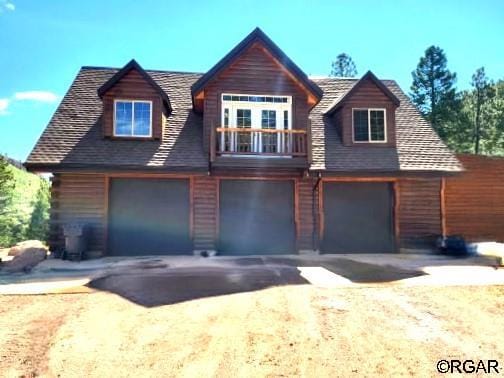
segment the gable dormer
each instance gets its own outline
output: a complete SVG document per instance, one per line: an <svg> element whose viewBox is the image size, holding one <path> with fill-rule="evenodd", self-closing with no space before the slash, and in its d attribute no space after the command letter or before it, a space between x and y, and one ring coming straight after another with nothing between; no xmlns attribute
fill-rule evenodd
<svg viewBox="0 0 504 378"><path fill-rule="evenodd" d="M399 99L369 70L360 80L356 81L354 85L328 108L325 114L332 119L345 146L356 146L392 147L396 146L395 113L400 104Z"/></svg>
<svg viewBox="0 0 504 378"><path fill-rule="evenodd" d="M103 102L102 127L104 137L114 139L132 139L145 140L162 139L165 120L172 110L169 98L163 90L152 78L135 60L131 61L115 74L104 84L98 90L98 94Z"/></svg>
<svg viewBox="0 0 504 378"><path fill-rule="evenodd" d="M290 133L299 130L306 132L307 128L309 111L322 98L322 90L264 33L257 27L203 76L191 86L194 111L203 113L204 131L204 148L208 153L213 131L218 130L217 141L225 141L228 135L234 142L230 148L217 146L217 154L225 152L258 155L267 151L272 154L278 153L282 150L280 132ZM235 129L240 127L258 129L268 128L274 130L262 132L266 136L252 140L253 136L240 147L241 143L233 133L221 130L225 128ZM258 142L258 139L272 140L271 149L264 143ZM300 144L306 145L304 137L299 134Z"/></svg>

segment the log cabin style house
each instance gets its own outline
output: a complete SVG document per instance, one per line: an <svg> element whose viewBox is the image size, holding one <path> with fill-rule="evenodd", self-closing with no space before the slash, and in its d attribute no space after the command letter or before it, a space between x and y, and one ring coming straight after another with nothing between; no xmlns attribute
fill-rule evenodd
<svg viewBox="0 0 504 378"><path fill-rule="evenodd" d="M89 249L100 255L192 254L207 250L223 255L321 253L393 253L408 245L429 242L443 231L443 178L461 171L462 166L394 81L378 79L371 71L360 78L310 78L258 27L206 73L144 70L134 59L122 68L82 67L26 162L29 171L52 173L51 248L56 251L64 246L62 225L84 221L90 228Z"/></svg>

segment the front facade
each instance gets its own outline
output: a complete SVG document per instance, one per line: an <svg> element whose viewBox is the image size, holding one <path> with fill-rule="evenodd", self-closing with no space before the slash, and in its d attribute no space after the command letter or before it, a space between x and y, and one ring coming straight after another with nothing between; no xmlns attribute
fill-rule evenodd
<svg viewBox="0 0 504 378"><path fill-rule="evenodd" d="M29 170L53 173L51 225L51 248L63 248L62 225L74 222L84 222L90 226L90 250L102 255L192 254L206 249L225 255L250 254L287 254L317 251L324 253L378 253L397 252L403 246L431 241L443 232L443 196L444 178L461 170L460 164L410 102L395 82L378 80L370 71L359 79L309 78L260 30L256 29L205 74L145 70L133 60L121 69L83 67L27 161Z"/></svg>

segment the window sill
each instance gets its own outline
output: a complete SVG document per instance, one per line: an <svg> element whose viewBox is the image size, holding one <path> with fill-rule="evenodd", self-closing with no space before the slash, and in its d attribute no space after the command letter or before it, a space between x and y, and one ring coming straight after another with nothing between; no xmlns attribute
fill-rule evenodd
<svg viewBox="0 0 504 378"><path fill-rule="evenodd" d="M159 138L151 137L153 136L148 137L144 137L126 136L111 136L107 138L113 140L137 141L150 141L159 140Z"/></svg>

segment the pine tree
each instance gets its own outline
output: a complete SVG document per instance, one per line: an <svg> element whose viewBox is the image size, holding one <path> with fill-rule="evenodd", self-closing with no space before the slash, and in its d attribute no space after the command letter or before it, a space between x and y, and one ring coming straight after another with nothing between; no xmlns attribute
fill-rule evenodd
<svg viewBox="0 0 504 378"><path fill-rule="evenodd" d="M357 75L357 71L355 63L349 55L345 53L339 54L334 62L332 62L330 76L343 77L354 77Z"/></svg>
<svg viewBox="0 0 504 378"><path fill-rule="evenodd" d="M474 144L474 154L480 154L480 142L485 130L483 130L482 117L487 118L484 111L487 105L494 95L493 85L489 80L485 73L484 67L480 67L473 75L471 84L474 89L474 107L475 111L474 124L474 134L473 138Z"/></svg>
<svg viewBox="0 0 504 378"><path fill-rule="evenodd" d="M445 123L455 116L457 112L456 109L459 104L457 100L455 90L456 74L450 72L447 68L447 59L442 49L436 46L431 46L425 51L425 55L420 60L415 71L412 72L413 81L410 96L412 100L442 138L446 137Z"/></svg>

